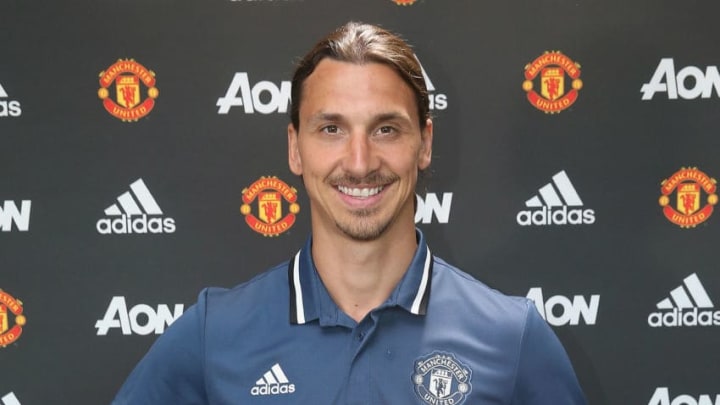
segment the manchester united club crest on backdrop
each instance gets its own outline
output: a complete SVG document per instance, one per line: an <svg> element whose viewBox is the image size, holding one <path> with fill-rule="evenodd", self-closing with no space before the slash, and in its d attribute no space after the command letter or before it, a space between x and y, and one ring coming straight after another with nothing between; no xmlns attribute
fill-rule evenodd
<svg viewBox="0 0 720 405"><path fill-rule="evenodd" d="M683 228L691 228L706 221L712 214L714 205L718 203L717 188L717 181L698 169L694 168L682 168L661 183L661 195L658 202L663 208L663 213L669 221Z"/></svg>
<svg viewBox="0 0 720 405"><path fill-rule="evenodd" d="M454 354L441 352L435 352L415 360L414 373L412 377L416 392L420 399L430 405L461 405L472 389L470 382L472 374L472 370L456 358Z"/></svg>
<svg viewBox="0 0 720 405"><path fill-rule="evenodd" d="M23 306L21 301L0 289L0 347L5 347L13 343L20 338L22 332L22 328L26 323L26 318L23 314Z"/></svg>
<svg viewBox="0 0 720 405"><path fill-rule="evenodd" d="M100 73L100 88L97 95L103 102L105 109L113 116L125 122L137 121L141 118L147 116L151 111L159 94L156 84L155 73L132 59L121 59Z"/></svg>
<svg viewBox="0 0 720 405"><path fill-rule="evenodd" d="M243 203L240 210L251 229L265 236L277 236L291 228L295 222L296 216L300 209L297 200L297 190L276 177L267 177L263 176L241 192ZM283 204L288 204L289 213L283 217ZM253 205L256 200L257 214L253 214Z"/></svg>
<svg viewBox="0 0 720 405"><path fill-rule="evenodd" d="M525 66L525 80L522 86L527 94L527 98L534 107L546 113L558 113L570 107L578 98L579 90L584 86L580 76L580 65L559 51L548 51ZM539 88L539 92L534 89Z"/></svg>

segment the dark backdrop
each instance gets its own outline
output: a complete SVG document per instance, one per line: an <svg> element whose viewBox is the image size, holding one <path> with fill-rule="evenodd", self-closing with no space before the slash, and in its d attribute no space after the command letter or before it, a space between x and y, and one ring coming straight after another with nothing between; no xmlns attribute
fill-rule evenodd
<svg viewBox="0 0 720 405"><path fill-rule="evenodd" d="M420 0L404 7L390 0L36 1L4 0L0 8L0 284L7 297L0 316L0 396L3 405L108 403L134 365L169 321L193 302L204 286L232 286L291 256L301 245L309 231L309 205L300 181L288 171L286 160L287 84L295 62L319 38L348 19L377 23L402 34L413 45L432 86L436 130L432 171L420 195L418 222L435 253L503 292L533 297L565 345L591 404L686 404L720 394L719 312L720 280L716 260L719 220L711 211L717 199L712 178L720 175L718 46L720 5L705 1L532 1ZM102 88L99 77L120 59L131 59L154 73L154 85L131 78ZM102 102L122 103L125 88L129 102L155 103L133 122L124 122L107 112ZM264 198L253 196L243 211L243 191L265 175L297 189L297 204L276 193L280 182L264 182ZM550 62L526 78L525 67L546 53L559 51L572 61L565 65ZM529 87L546 104L568 107L544 112L528 101ZM282 207L276 218L261 217L261 208L270 199ZM117 233L128 217L139 232ZM275 236L264 236L245 222L254 221ZM663 193L661 182L677 174L679 179ZM235 76L238 92L225 99ZM141 178L147 192L133 185ZM298 210L293 226L287 216Z"/></svg>

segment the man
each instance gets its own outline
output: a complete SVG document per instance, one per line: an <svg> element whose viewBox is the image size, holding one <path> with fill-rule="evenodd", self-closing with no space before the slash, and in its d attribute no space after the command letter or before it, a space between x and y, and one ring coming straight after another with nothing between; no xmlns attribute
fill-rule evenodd
<svg viewBox="0 0 720 405"><path fill-rule="evenodd" d="M289 166L292 172L302 177L310 201L312 233L310 239L294 258L233 289L209 289L202 292L197 303L169 328L135 369L115 399L114 404L436 404L515 404L558 405L585 404L583 394L560 342L527 299L503 296L431 254L422 234L414 226L415 187L420 173L430 165L433 131L427 92L419 65L408 45L396 36L376 26L348 23L318 43L299 64L293 78L291 122L288 127Z"/></svg>

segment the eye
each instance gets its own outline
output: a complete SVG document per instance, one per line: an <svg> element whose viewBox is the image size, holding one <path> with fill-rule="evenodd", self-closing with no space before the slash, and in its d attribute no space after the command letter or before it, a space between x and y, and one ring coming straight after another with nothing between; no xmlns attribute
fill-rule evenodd
<svg viewBox="0 0 720 405"><path fill-rule="evenodd" d="M397 131L394 127L390 126L381 126L377 131L378 135L391 135L396 133Z"/></svg>
<svg viewBox="0 0 720 405"><path fill-rule="evenodd" d="M339 133L339 129L337 125L328 125L321 128L321 131L328 134L335 134Z"/></svg>

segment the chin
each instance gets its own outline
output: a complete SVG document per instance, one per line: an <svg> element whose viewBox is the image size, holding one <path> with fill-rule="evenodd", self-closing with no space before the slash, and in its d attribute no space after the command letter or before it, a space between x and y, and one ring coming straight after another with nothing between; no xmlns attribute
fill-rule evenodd
<svg viewBox="0 0 720 405"><path fill-rule="evenodd" d="M358 241L371 241L376 240L383 235L389 226L389 222L382 224L373 223L351 224L336 224L337 228L347 236L352 239Z"/></svg>
<svg viewBox="0 0 720 405"><path fill-rule="evenodd" d="M363 211L361 212L354 212L350 221L342 223L338 221L336 224L337 228L347 236L356 241L371 241L376 240L384 234L393 222L391 219L383 220L372 220L369 218L373 213L369 211Z"/></svg>

